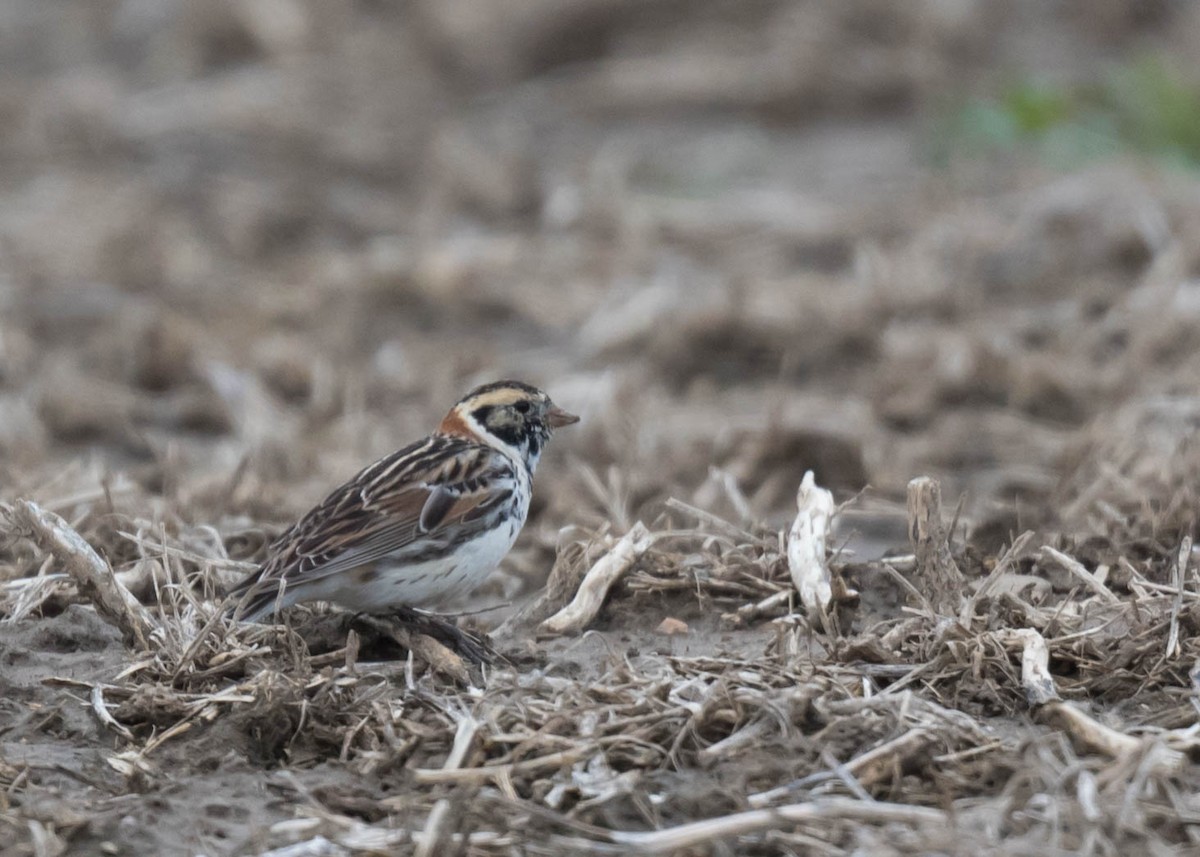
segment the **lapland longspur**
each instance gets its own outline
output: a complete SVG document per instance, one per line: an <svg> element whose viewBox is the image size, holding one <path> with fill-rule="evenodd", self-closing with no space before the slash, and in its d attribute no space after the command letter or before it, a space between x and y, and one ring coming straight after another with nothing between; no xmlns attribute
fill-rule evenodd
<svg viewBox="0 0 1200 857"><path fill-rule="evenodd" d="M330 601L357 612L378 613L433 605L477 587L509 551L527 517L534 473L544 446L554 429L577 422L579 418L556 406L543 391L518 381L501 381L473 389L450 410L434 433L374 463L332 493L272 543L266 561L230 592L237 599L235 613L246 621L256 621L294 603L316 600Z"/></svg>

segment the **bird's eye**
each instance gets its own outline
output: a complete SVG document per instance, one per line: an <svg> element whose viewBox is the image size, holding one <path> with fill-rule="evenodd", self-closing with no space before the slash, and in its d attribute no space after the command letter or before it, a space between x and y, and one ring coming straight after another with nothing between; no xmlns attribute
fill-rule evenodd
<svg viewBox="0 0 1200 857"><path fill-rule="evenodd" d="M515 403L514 407L517 412L521 414L525 414L529 413L531 406L528 401L520 401Z"/></svg>

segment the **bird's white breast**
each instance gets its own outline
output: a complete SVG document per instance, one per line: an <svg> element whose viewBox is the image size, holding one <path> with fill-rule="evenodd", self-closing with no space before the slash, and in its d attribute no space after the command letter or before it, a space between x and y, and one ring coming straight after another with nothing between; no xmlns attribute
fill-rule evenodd
<svg viewBox="0 0 1200 857"><path fill-rule="evenodd" d="M350 575L339 575L325 582L329 590L314 597L335 601L352 610L378 613L390 606L428 607L440 604L467 593L478 587L499 564L512 547L526 519L531 495L531 481L524 467L518 466L510 511L498 524L463 544L446 556L421 562L389 562L386 558L375 565L375 575L352 582Z"/></svg>

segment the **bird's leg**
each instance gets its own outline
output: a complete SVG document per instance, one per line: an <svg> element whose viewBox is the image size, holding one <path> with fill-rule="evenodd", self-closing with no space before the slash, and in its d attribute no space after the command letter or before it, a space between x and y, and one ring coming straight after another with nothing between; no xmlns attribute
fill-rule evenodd
<svg viewBox="0 0 1200 857"><path fill-rule="evenodd" d="M491 664L496 661L498 654L487 639L476 635L462 629L453 621L433 613L429 613L402 605L391 612L391 616L398 622L418 632L433 638L461 656L476 664Z"/></svg>
<svg viewBox="0 0 1200 857"><path fill-rule="evenodd" d="M429 637L445 646L461 657L475 664L493 664L499 656L488 641L460 628L453 622L440 616L405 606L389 609L386 614L356 613L351 620L351 626L356 624L377 633L381 631L379 625L384 622L391 622L411 632Z"/></svg>

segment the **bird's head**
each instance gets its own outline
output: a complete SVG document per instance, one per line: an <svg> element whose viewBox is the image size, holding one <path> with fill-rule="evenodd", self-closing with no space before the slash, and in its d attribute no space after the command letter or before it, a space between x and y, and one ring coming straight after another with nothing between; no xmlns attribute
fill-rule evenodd
<svg viewBox="0 0 1200 857"><path fill-rule="evenodd" d="M488 384L475 388L456 403L439 425L439 433L468 437L509 452L523 460L531 473L535 469L544 446L554 429L578 422L578 417L556 406L545 392L522 382L508 380Z"/></svg>

